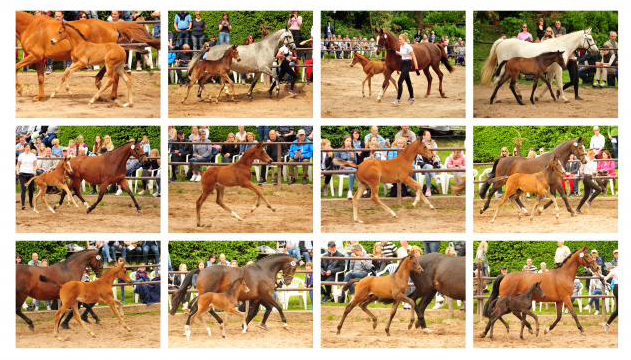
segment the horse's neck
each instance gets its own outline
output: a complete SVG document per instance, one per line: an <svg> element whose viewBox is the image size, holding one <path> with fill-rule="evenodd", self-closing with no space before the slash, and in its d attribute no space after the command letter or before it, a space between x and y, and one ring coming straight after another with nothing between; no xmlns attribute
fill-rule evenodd
<svg viewBox="0 0 631 360"><path fill-rule="evenodd" d="M229 70L233 58L228 52L227 55L226 53L222 59L222 64L224 68L228 68Z"/></svg>
<svg viewBox="0 0 631 360"><path fill-rule="evenodd" d="M54 169L53 173L58 175L60 174L64 174L65 172L65 164L62 160L61 164L58 164L56 168Z"/></svg>
<svg viewBox="0 0 631 360"><path fill-rule="evenodd" d="M98 281L110 284L113 283L117 276L117 271L115 271L115 268L112 268L111 270L104 273L102 277L96 280L97 281Z"/></svg>
<svg viewBox="0 0 631 360"><path fill-rule="evenodd" d="M409 264L410 260L408 259L404 259L400 265L400 270L395 273L394 275L398 280L405 281L406 287L409 277L410 270L410 266Z"/></svg>
<svg viewBox="0 0 631 360"><path fill-rule="evenodd" d="M19 37L21 37L24 31L32 24L35 19L35 16L31 14L25 12L17 11L16 14L16 33L17 33Z"/></svg>
<svg viewBox="0 0 631 360"><path fill-rule="evenodd" d="M577 253L573 254L571 258L567 260L567 262L559 269L567 271L568 273L568 277L570 277L573 279L576 275L579 267L578 260L579 253L577 252Z"/></svg>
<svg viewBox="0 0 631 360"><path fill-rule="evenodd" d="M67 281L74 280L80 280L88 263L88 259L93 255L86 252L80 257L75 257L67 259L64 261L55 263L49 267L54 268L58 268L62 269L65 267L68 271L60 271L60 274L68 274L70 275L65 277Z"/></svg>
<svg viewBox="0 0 631 360"><path fill-rule="evenodd" d="M553 155L558 155L560 160L562 164L564 164L568 161L571 151L568 150L568 147L571 145L570 142L566 142L560 145L551 152L546 154L552 154L547 157L551 157L553 153Z"/></svg>
<svg viewBox="0 0 631 360"><path fill-rule="evenodd" d="M283 267L287 262L288 261L287 259L283 257L279 257L279 258L270 264L269 269L273 276L273 280L275 280L278 272L280 272Z"/></svg>
<svg viewBox="0 0 631 360"><path fill-rule="evenodd" d="M412 161L416 156L418 146L421 146L421 144L415 144L418 142L413 142L412 144L407 147L402 151L399 151L399 155L396 157L399 158L407 164L411 165Z"/></svg>
<svg viewBox="0 0 631 360"><path fill-rule="evenodd" d="M241 157L237 163L237 164L248 167L251 167L254 161L254 157L252 152L245 151L247 152Z"/></svg>
<svg viewBox="0 0 631 360"><path fill-rule="evenodd" d="M131 151L130 147L125 149L117 149L113 151L108 154L110 159L108 159L110 163L116 164L119 167L123 166L122 167L126 168L126 162L131 156Z"/></svg>
<svg viewBox="0 0 631 360"><path fill-rule="evenodd" d="M68 35L67 37L70 43L72 51L78 48L86 43L81 37L76 29L75 29L68 26L66 28L66 32Z"/></svg>

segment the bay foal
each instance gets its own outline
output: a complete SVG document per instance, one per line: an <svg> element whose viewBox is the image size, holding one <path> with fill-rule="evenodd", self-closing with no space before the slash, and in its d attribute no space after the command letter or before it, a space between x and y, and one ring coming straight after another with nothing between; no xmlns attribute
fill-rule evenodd
<svg viewBox="0 0 631 360"><path fill-rule="evenodd" d="M226 292L221 293L213 292L207 292L200 295L197 303L198 309L190 318L190 324L193 324L198 315L202 321L202 314L206 314L212 305L213 310L221 310L243 317L242 334L247 332L246 314L239 311L236 308L240 292L247 293L251 290L246 286L245 276L241 276L232 282ZM225 328L225 324L227 321L227 313L223 322L219 322L222 333L222 337L226 339ZM190 340L191 334L191 325L185 325L185 334L188 340ZM211 335L210 321L206 327L209 338Z"/></svg>
<svg viewBox="0 0 631 360"><path fill-rule="evenodd" d="M263 195L262 191L251 182L251 168L254 160L259 160L269 164L273 161L263 147L263 142L259 142L245 152L238 162L225 166L212 166L202 173L202 192L196 202L197 227L201 227L201 207L209 195L217 188L216 203L238 220L244 220L236 212L227 207L223 201L225 187L239 186L251 190L257 195L255 203L250 212L254 212L259 207L261 198L270 210L276 211Z"/></svg>
<svg viewBox="0 0 631 360"><path fill-rule="evenodd" d="M68 158L64 157L56 167L52 171L40 174L30 179L26 184L27 187L33 180L38 185L39 191L36 196L36 200L33 205L33 210L37 213L39 213L36 208L38 199L40 199L48 208L53 214L56 211L50 206L46 200L46 195L47 187L52 186L56 187L65 192L69 197L69 202L71 199L76 208L78 206L67 185L65 180L66 174L72 174L73 170Z"/></svg>
<svg viewBox="0 0 631 360"><path fill-rule="evenodd" d="M125 322L122 317L123 311L123 307L121 302L113 298L112 285L115 279L119 278L130 284L131 280L127 274L124 260L116 266L103 273L102 277L91 282L73 281L68 282L63 285L60 290L60 296L61 304L55 315L54 324L54 336L59 340L65 341L59 335L58 330L62 317L66 310L71 308L73 312L74 318L92 337L97 337L85 324L81 318L78 309L78 302L81 302L90 304L99 302L108 304L113 314L118 318L120 323L128 331L132 330ZM120 307L120 313L118 308L116 306Z"/></svg>
<svg viewBox="0 0 631 360"><path fill-rule="evenodd" d="M362 97L365 97L364 89L366 81L368 81L369 97L371 96L371 79L374 75L378 74L383 73L385 78L385 62L376 60L371 60L358 52L355 52L350 66L354 67L355 64L360 63L366 76L362 83ZM397 84L391 76L389 79L396 91L398 89Z"/></svg>
<svg viewBox="0 0 631 360"><path fill-rule="evenodd" d="M359 305L362 310L372 319L373 329L377 327L377 319L375 315L368 310L367 306L374 301L389 300L393 300L392 310L387 324L385 329L387 336L390 336L390 327L392 320L396 313L400 302L407 302L411 307L411 317L407 329L411 329L414 323L415 303L406 294L411 271L420 272L424 271L419 262L419 258L412 254L410 254L401 261L395 273L384 277L376 276L370 276L360 279L353 279L345 284L342 288L342 292L346 291L352 284L356 283L355 294L352 300L346 307L340 322L337 327L337 334L340 334L345 319L355 306Z"/></svg>
<svg viewBox="0 0 631 360"><path fill-rule="evenodd" d="M339 166L352 167L357 168L356 177L359 181L358 188L352 199L353 209L353 221L359 223L363 223L358 216L358 212L359 202L365 189L370 188L371 192L371 199L380 206L394 218L397 217L396 213L381 200L378 195L380 183L403 183L416 191L416 197L412 205L415 207L421 199L433 210L434 207L423 193L421 185L410 176L413 174L413 161L418 154L428 158L433 158L432 150L428 147L420 139L413 142L398 153L396 158L387 160L371 159L365 159L359 166L354 163L337 158L333 159L334 164Z"/></svg>
<svg viewBox="0 0 631 360"><path fill-rule="evenodd" d="M534 75L532 91L530 99L532 104L536 104L534 96L540 78L546 84L553 98L556 102L556 98L553 92L549 81L545 76L545 72L551 64L556 63L563 69L567 69L562 55L564 51L557 51L555 52L546 52L532 58L515 57L504 61L498 66L495 73L497 77L500 74L502 67L506 67L503 77L499 80L490 100L490 104L492 104L499 88L509 79L511 79L510 88L519 104L524 105L521 95L515 86L520 73L529 74Z"/></svg>
<svg viewBox="0 0 631 360"><path fill-rule="evenodd" d="M196 62L191 71L190 78L187 88L187 92L185 97L182 101L183 104L188 97L191 89L195 83L198 83L198 97L200 101L204 85L210 78L216 76L220 77L221 88L215 102L218 103L221 94L226 85L226 81L230 85L231 91L230 96L232 101L234 101L235 90L234 87L234 83L230 78L230 68L233 58L237 61L241 60L237 49L238 45L233 45L227 49L222 57L216 60L201 60ZM211 94L209 94L208 100L211 101Z"/></svg>
<svg viewBox="0 0 631 360"><path fill-rule="evenodd" d="M91 65L100 65L104 63L108 78L104 86L101 86L89 102L90 105L100 98L101 94L109 88L120 76L124 80L127 86L128 94L128 102L122 105L124 107L133 107L132 83L131 76L127 74L124 67L126 58L126 54L124 48L116 43L95 43L89 42L85 35L78 29L72 25L66 22L62 22L56 37L51 39L51 44L54 45L63 40L68 38L71 48L71 53L72 65L66 69L56 90L50 96L52 99L68 79L72 73Z"/></svg>

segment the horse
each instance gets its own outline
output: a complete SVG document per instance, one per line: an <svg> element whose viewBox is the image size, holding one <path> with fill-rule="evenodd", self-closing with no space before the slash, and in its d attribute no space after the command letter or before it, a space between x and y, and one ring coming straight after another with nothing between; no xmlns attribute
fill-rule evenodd
<svg viewBox="0 0 631 360"><path fill-rule="evenodd" d="M198 83L199 88L198 93L198 97L201 102L201 95L205 82L212 77L219 76L221 80L221 88L216 100L217 103L218 101L227 81L231 88L231 98L234 102L235 89L234 91L234 82L229 78L230 65L234 58L237 62L241 61L236 44L227 49L221 59L215 60L202 60L197 62L190 73L190 80L187 86L187 92L185 97L182 101L183 104L188 97L190 90L195 83ZM209 101L211 100L211 96L209 93Z"/></svg>
<svg viewBox="0 0 631 360"><path fill-rule="evenodd" d="M122 77L127 86L128 94L128 102L122 105L124 107L133 107L132 81L131 76L126 73L125 68L126 56L125 49L114 42L108 43L92 43L88 39L79 29L68 23L61 22L57 35L50 40L51 44L54 45L63 40L68 39L70 43L72 64L65 71L57 88L51 95L51 99L55 97L56 92L60 90L62 86L69 78L72 73L91 65L100 65L104 63L107 72L108 78L104 86L100 87L96 93L89 102L90 106L100 97L101 93L108 89L113 84L116 77Z"/></svg>
<svg viewBox="0 0 631 360"><path fill-rule="evenodd" d="M48 203L45 196L48 186L54 186L59 188L65 192L70 198L76 207L78 206L71 194L69 189L65 181L66 174L72 174L73 170L68 158L64 157L58 165L51 171L33 177L24 185L28 187L31 182L35 181L39 189L39 191L36 196L36 200L32 209L37 213L39 213L36 208L38 198L45 204L52 213L56 212Z"/></svg>
<svg viewBox="0 0 631 360"><path fill-rule="evenodd" d="M397 217L396 213L381 200L378 195L380 183L403 183L412 188L416 191L416 197L412 205L416 207L421 198L433 211L434 207L429 201L422 191L422 186L409 175L413 173L413 168L412 163L417 154L430 158L432 157L432 150L429 148L420 139L413 142L398 153L396 158L387 160L369 159L365 159L360 165L337 158L333 159L334 164L340 166L357 168L356 177L359 181L358 188L352 199L353 209L353 221L359 223L363 223L358 216L358 212L359 202L366 188L370 188L371 192L371 199L380 206L394 218Z"/></svg>
<svg viewBox="0 0 631 360"><path fill-rule="evenodd" d="M385 77L385 64L383 61L371 60L357 52L355 52L350 67L354 67L355 63L360 63L366 76L362 83L362 97L365 97L364 88L366 81L368 81L369 93L369 98L371 95L371 79L374 75L384 73ZM390 81L397 90L397 84L391 76Z"/></svg>
<svg viewBox="0 0 631 360"><path fill-rule="evenodd" d="M246 293L250 291L245 281L245 277L240 277L232 282L226 291L221 293L211 292L207 292L199 296L197 302L198 306L198 310L191 316L190 321L192 325L197 317L200 316L200 321L203 314L211 308L225 311L243 317L242 334L247 332L246 314L239 311L235 308L238 302L239 293L243 292ZM186 330L185 333L187 340L190 340L191 334L191 330L190 325L185 325ZM223 338L226 338L224 323L220 323ZM211 337L211 330L209 322L206 328L209 337Z"/></svg>
<svg viewBox="0 0 631 360"><path fill-rule="evenodd" d="M337 327L337 335L340 335L343 324L349 313L358 305L372 320L373 331L377 327L377 318L373 313L368 310L367 306L374 301L391 300L393 304L389 319L385 329L387 336L390 336L390 326L393 319L401 302L408 303L411 307L411 317L408 326L408 330L411 329L414 323L414 310L415 304L413 300L406 296L406 292L411 272L422 272L423 269L419 263L418 257L411 253L401 261L395 273L383 277L377 276L369 276L360 279L356 278L349 281L341 287L344 293L352 284L357 283L354 296L350 303L346 306L342 317Z"/></svg>
<svg viewBox="0 0 631 360"><path fill-rule="evenodd" d="M277 310L283 322L284 329L288 329L287 321L282 308L274 298L272 294L276 287L277 273L283 271L283 284L291 284L298 265L295 258L286 254L273 254L260 259L254 263L240 268L236 268L217 265L202 269L194 269L185 276L179 289L173 295L171 305L170 314L174 315L180 303L184 300L191 285L193 276L197 274L196 287L199 295L209 292L225 292L229 285L237 278L244 277L250 291L246 293L242 292L239 294L238 301L250 301L246 325L258 314L259 304L266 308L260 327L267 330L266 322L273 308ZM191 316L199 310L196 298L191 305L189 314L185 326L191 326ZM221 325L224 321L211 309L210 313Z"/></svg>
<svg viewBox="0 0 631 360"><path fill-rule="evenodd" d="M520 73L529 74L534 74L532 91L530 98L532 105L536 104L534 97L539 78L546 84L554 101L557 100L552 90L550 83L544 75L545 70L553 63L558 63L565 71L566 67L562 56L563 51L547 52L532 58L515 57L509 60L505 60L497 67L496 74L499 74L505 65L506 69L502 78L498 81L489 103L492 104L499 88L509 79L511 79L510 86L511 90L517 101L520 105L524 105L521 95L517 94L515 86Z"/></svg>
<svg viewBox="0 0 631 360"><path fill-rule="evenodd" d="M286 45L292 52L296 47L292 34L288 29L280 29L265 37L261 40L248 45L238 45L237 49L240 55L241 61L232 61L230 69L239 73L255 73L247 95L251 100L253 97L252 92L262 73L271 77L273 81L280 82L276 72L272 68L272 64L281 46ZM226 44L210 47L206 53L206 60L215 60L221 58L225 52L231 45ZM187 67L188 73L191 72L196 62L204 56L204 52L199 52L189 63Z"/></svg>
<svg viewBox="0 0 631 360"><path fill-rule="evenodd" d="M487 198L483 208L479 210L481 215L489 207L493 194L504 185L505 180L498 181L494 181L493 178L519 173L532 174L540 171L557 155L562 164L566 164L569 158L573 153L584 165L587 162L585 158L586 151L582 137L563 142L550 152L541 155L535 158L516 157L512 156L500 158L495 161L491 172L480 189L479 194L481 198ZM570 206L565 192L562 186L558 187L556 185L551 188L553 196L558 192L564 201L567 210L573 216L575 216L575 212ZM514 200L527 216L528 212L519 197ZM546 208L553 202L551 201L544 206Z"/></svg>
<svg viewBox="0 0 631 360"><path fill-rule="evenodd" d="M44 67L46 58L63 61L71 61L70 53L71 49L69 41L62 41L55 45L50 44L50 39L55 36L60 24L58 20L51 19L44 16L37 16L21 11L16 11L16 34L27 56L16 64L16 91L21 96L23 91L22 86L18 80L17 75L20 68L31 65L37 68L39 93L34 97L33 101L42 101L46 99L44 92ZM64 22L79 29L91 42L100 43L118 42L123 39L133 43L145 43L159 50L160 46L160 39L155 39L150 35L142 24L122 21L114 22L108 22L96 19L83 19L83 20ZM95 86L99 88L106 69L102 68L95 77ZM117 95L118 77L115 77L111 93L111 99L115 99Z"/></svg>
<svg viewBox="0 0 631 360"><path fill-rule="evenodd" d="M429 71L430 65L439 78L439 90L441 97L446 98L442 86L443 74L438 65L442 63L451 74L455 70L449 62L447 54L442 44L426 43L421 43L412 45L418 64L418 69L411 68L416 71L423 70L428 82L427 87L427 91L425 97L429 96L431 89L432 77ZM386 57L385 62L386 70L384 73L385 78L382 87L382 91L376 100L380 101L388 87L391 74L395 71L400 71L402 62L401 56L396 54L400 47L396 36L386 29L377 29L377 44L378 50L382 49L386 49Z"/></svg>
<svg viewBox="0 0 631 360"><path fill-rule="evenodd" d="M59 335L59 326L66 309L72 308L75 320L93 337L96 337L95 333L86 326L79 316L77 302L90 303L104 302L108 304L113 314L118 318L120 323L129 333L132 329L126 324L122 317L123 311L123 303L113 298L112 285L115 279L119 278L130 284L131 279L127 273L125 267L125 262L120 262L118 265L104 272L103 276L91 282L74 281L70 281L61 286L59 296L62 303L55 314L53 334L59 341L65 341ZM116 307L120 307L120 312Z"/></svg>
<svg viewBox="0 0 631 360"><path fill-rule="evenodd" d="M507 179L507 188L491 220L492 224L495 220L497 215L501 207L510 199L514 202L523 192L535 193L537 197L530 216L530 221L534 220L535 211L539 206L544 198L550 195L550 190L553 186L557 187L562 186L563 178L566 172L557 154L548 163L542 171L533 174L521 173L514 173L509 176L497 177L493 180L496 181ZM556 195L552 195L551 198L555 207L555 212L557 223L559 218L559 209L556 198ZM522 209L515 203L518 210L518 215L521 220Z"/></svg>
<svg viewBox="0 0 631 360"><path fill-rule="evenodd" d="M237 186L251 190L257 195L255 203L250 212L254 212L259 207L261 198L268 208L275 212L276 210L267 200L260 189L251 182L251 168L254 160L260 160L266 163L270 164L272 160L263 147L263 142L259 142L254 146L247 150L237 162L226 166L216 166L208 168L202 175L202 192L196 202L197 227L202 227L201 220L201 207L209 195L217 188L216 203L238 220L244 220L236 212L227 207L223 201L225 187L230 187Z"/></svg>
<svg viewBox="0 0 631 360"><path fill-rule="evenodd" d="M30 330L34 332L34 323L22 311L22 306L27 297L31 297L39 300L54 300L59 299L60 286L69 281L80 280L87 266L88 266L98 275L102 268L102 259L97 250L92 249L81 251L70 255L65 261L61 261L47 267L42 267L19 264L16 265L16 314L26 322ZM90 306L87 310L96 317Z"/></svg>
<svg viewBox="0 0 631 360"><path fill-rule="evenodd" d="M125 190L131 198L135 206L138 213L140 213L141 209L125 179L126 173L126 162L132 155L142 163L147 162L147 157L142 150L142 146L138 140L134 142L130 141L100 156L93 157L81 156L71 158L70 164L74 170L69 176L71 181L70 187L74 193L82 202L87 209L88 214L100 203L108 189L109 185L114 183L119 185L121 189ZM89 206L81 194L81 180L85 180L91 184L99 185L99 192L98 197L95 203ZM62 193L58 206L63 204L65 193Z"/></svg>
<svg viewBox="0 0 631 360"><path fill-rule="evenodd" d="M591 29L587 29L577 31L541 42L535 43L520 40L516 38L504 39L500 38L494 42L490 50L489 56L483 65L480 84L489 84L497 66L504 61L516 57L522 57L527 58L534 57L546 52L555 51L563 51L563 61L566 65L569 57L576 49L581 48L587 49L593 53L597 53L598 49L591 35ZM556 79L557 87L559 93L564 102L568 102L563 90L562 73L561 66L553 62L546 71L546 74ZM503 75L501 70L493 81L496 84Z"/></svg>
<svg viewBox="0 0 631 360"><path fill-rule="evenodd" d="M535 282L540 282L544 295L540 296L535 295L532 300L540 302L556 302L557 319L548 327L544 328L544 334L552 331L561 318L563 305L568 309L574 320L579 331L584 332L576 314L572 302L572 296L574 288L574 280L577 274L579 266L588 267L594 274L600 274L600 267L585 245L583 247L575 251L563 261L561 267L541 273L536 273L521 271L498 276L495 281L489 299L485 304L483 313L485 317L490 317L495 309L497 296L507 296L525 293ZM508 332L508 325L500 316L499 320L504 323ZM531 326L526 322L527 327L531 330Z"/></svg>

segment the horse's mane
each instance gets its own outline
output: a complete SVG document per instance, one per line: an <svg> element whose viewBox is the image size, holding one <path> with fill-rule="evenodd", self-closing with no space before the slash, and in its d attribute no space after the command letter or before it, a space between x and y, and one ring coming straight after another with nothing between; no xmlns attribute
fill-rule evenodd
<svg viewBox="0 0 631 360"><path fill-rule="evenodd" d="M282 253L276 253L278 254L274 254L268 255L256 261L255 264L258 264L268 262L276 259L280 257L291 257L290 255Z"/></svg>
<svg viewBox="0 0 631 360"><path fill-rule="evenodd" d="M385 35L389 36L385 38L384 39L389 46L391 45L393 45L389 43L393 41L390 39L396 39L395 35L393 33L386 29L382 29ZM386 48L389 50L396 50L396 44L395 46L391 48Z"/></svg>
<svg viewBox="0 0 631 360"><path fill-rule="evenodd" d="M125 143L116 147L110 151L107 151L107 152L102 155L105 156L106 156L111 154L119 150L127 145L131 143L131 141L129 141Z"/></svg>
<svg viewBox="0 0 631 360"><path fill-rule="evenodd" d="M572 258L573 255L581 249L578 249L576 250L566 257L561 264L561 267L566 264L567 261L571 258Z"/></svg>
<svg viewBox="0 0 631 360"><path fill-rule="evenodd" d="M81 31L72 25L68 23L64 22L62 22L62 24L64 27L67 26L71 28L77 32L83 40L87 42L89 41L84 35Z"/></svg>
<svg viewBox="0 0 631 360"><path fill-rule="evenodd" d="M401 266L404 261L410 257L409 255L407 256L402 260L401 261L401 262L393 274L399 273L398 272L401 268L403 266Z"/></svg>
<svg viewBox="0 0 631 360"><path fill-rule="evenodd" d="M542 53L539 55L537 56L540 57L548 57L555 56L559 53L556 51L549 51L551 52L546 52Z"/></svg>
<svg viewBox="0 0 631 360"><path fill-rule="evenodd" d="M78 252L76 252L72 254L62 261L56 263L55 265L59 264L61 266L65 268L67 268L68 261L72 261L81 256L85 255L86 253L96 251L95 249L86 249Z"/></svg>

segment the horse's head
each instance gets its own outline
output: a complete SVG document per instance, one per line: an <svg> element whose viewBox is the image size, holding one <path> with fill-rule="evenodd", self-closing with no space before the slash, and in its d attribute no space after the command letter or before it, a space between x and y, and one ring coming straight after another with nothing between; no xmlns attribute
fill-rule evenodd
<svg viewBox="0 0 631 360"><path fill-rule="evenodd" d="M377 34L377 41L376 39L377 47L377 51L382 51L383 49L388 50L396 50L398 43L398 39L388 31L381 28L376 30Z"/></svg>
<svg viewBox="0 0 631 360"><path fill-rule="evenodd" d="M563 55L564 51L558 51L555 53L554 60L563 70L565 70L567 69L566 64L564 60Z"/></svg>
<svg viewBox="0 0 631 360"><path fill-rule="evenodd" d="M292 258L291 260L286 262L283 266L282 268L283 274L283 283L287 285L291 284L292 280L293 282L294 275L298 267L298 264L296 260Z"/></svg>
<svg viewBox="0 0 631 360"><path fill-rule="evenodd" d="M591 34L591 29L592 28L583 30L583 42L581 47L588 50L589 51L593 54L597 54L599 50Z"/></svg>
<svg viewBox="0 0 631 360"><path fill-rule="evenodd" d="M62 161L62 165L64 169L64 171L68 174L72 174L74 170L73 169L71 165L70 160L68 157L64 157Z"/></svg>
<svg viewBox="0 0 631 360"><path fill-rule="evenodd" d="M352 61L350 65L350 67L353 67L356 63L360 62L360 56L358 52L355 52L354 56L353 57Z"/></svg>
<svg viewBox="0 0 631 360"><path fill-rule="evenodd" d="M235 280L236 290L238 293L242 292L247 293L251 290L250 289L247 285L246 280L244 275Z"/></svg>
<svg viewBox="0 0 631 360"><path fill-rule="evenodd" d="M89 258L87 265L88 265L97 276L97 277L100 276L101 271L103 266L103 263L101 255L96 251L95 255Z"/></svg>
<svg viewBox="0 0 631 360"><path fill-rule="evenodd" d="M147 158L146 154L142 151L142 146L140 141L135 141L137 142L131 143L130 149L132 157L133 156L137 159L142 163L146 163L148 159Z"/></svg>
<svg viewBox="0 0 631 360"><path fill-rule="evenodd" d="M50 43L51 41L51 45L55 45L59 42L67 38L68 34L64 22L62 21L58 29L55 37L51 38Z"/></svg>
<svg viewBox="0 0 631 360"><path fill-rule="evenodd" d="M123 280L128 283L131 283L132 281L127 272L125 265L125 261L121 261L117 266L112 269L114 273L115 277Z"/></svg>
<svg viewBox="0 0 631 360"><path fill-rule="evenodd" d="M563 176L567 173L563 165L559 156L555 155L553 159L550 160L547 166L551 170L558 175L562 177Z"/></svg>
<svg viewBox="0 0 631 360"><path fill-rule="evenodd" d="M269 164L274 160L268 155L263 146L263 142L260 142L254 147L253 158L265 162Z"/></svg>
<svg viewBox="0 0 631 360"><path fill-rule="evenodd" d="M577 138L572 144L571 152L576 158L580 160L581 163L585 164L587 163L586 154L587 154L582 137Z"/></svg>
<svg viewBox="0 0 631 360"><path fill-rule="evenodd" d="M601 269L596 260L596 258L589 253L586 246L583 246L578 253L579 260L578 261L579 265L589 268L594 274L600 274Z"/></svg>
<svg viewBox="0 0 631 360"><path fill-rule="evenodd" d="M232 59L234 59L239 62L241 59L238 50L237 51L238 45L232 45L232 46L228 48L228 49L224 55L224 57L228 57Z"/></svg>
<svg viewBox="0 0 631 360"><path fill-rule="evenodd" d="M293 36L291 32L291 31L286 28L285 28L282 33L279 40L279 44L287 46L289 50L293 51L297 48L296 47Z"/></svg>
<svg viewBox="0 0 631 360"><path fill-rule="evenodd" d="M417 148L416 153L426 158L431 159L433 156L432 150L421 140L423 139L419 139L415 141Z"/></svg>
<svg viewBox="0 0 631 360"><path fill-rule="evenodd" d="M421 266L419 261L419 257L414 254L415 253L410 253L407 257L407 258L410 263L410 267L411 271L417 272L420 273L424 271L424 270Z"/></svg>
<svg viewBox="0 0 631 360"><path fill-rule="evenodd" d="M537 281L533 286L533 294L532 292L533 297L540 298L542 298L544 295L543 291L541 287L541 281Z"/></svg>

